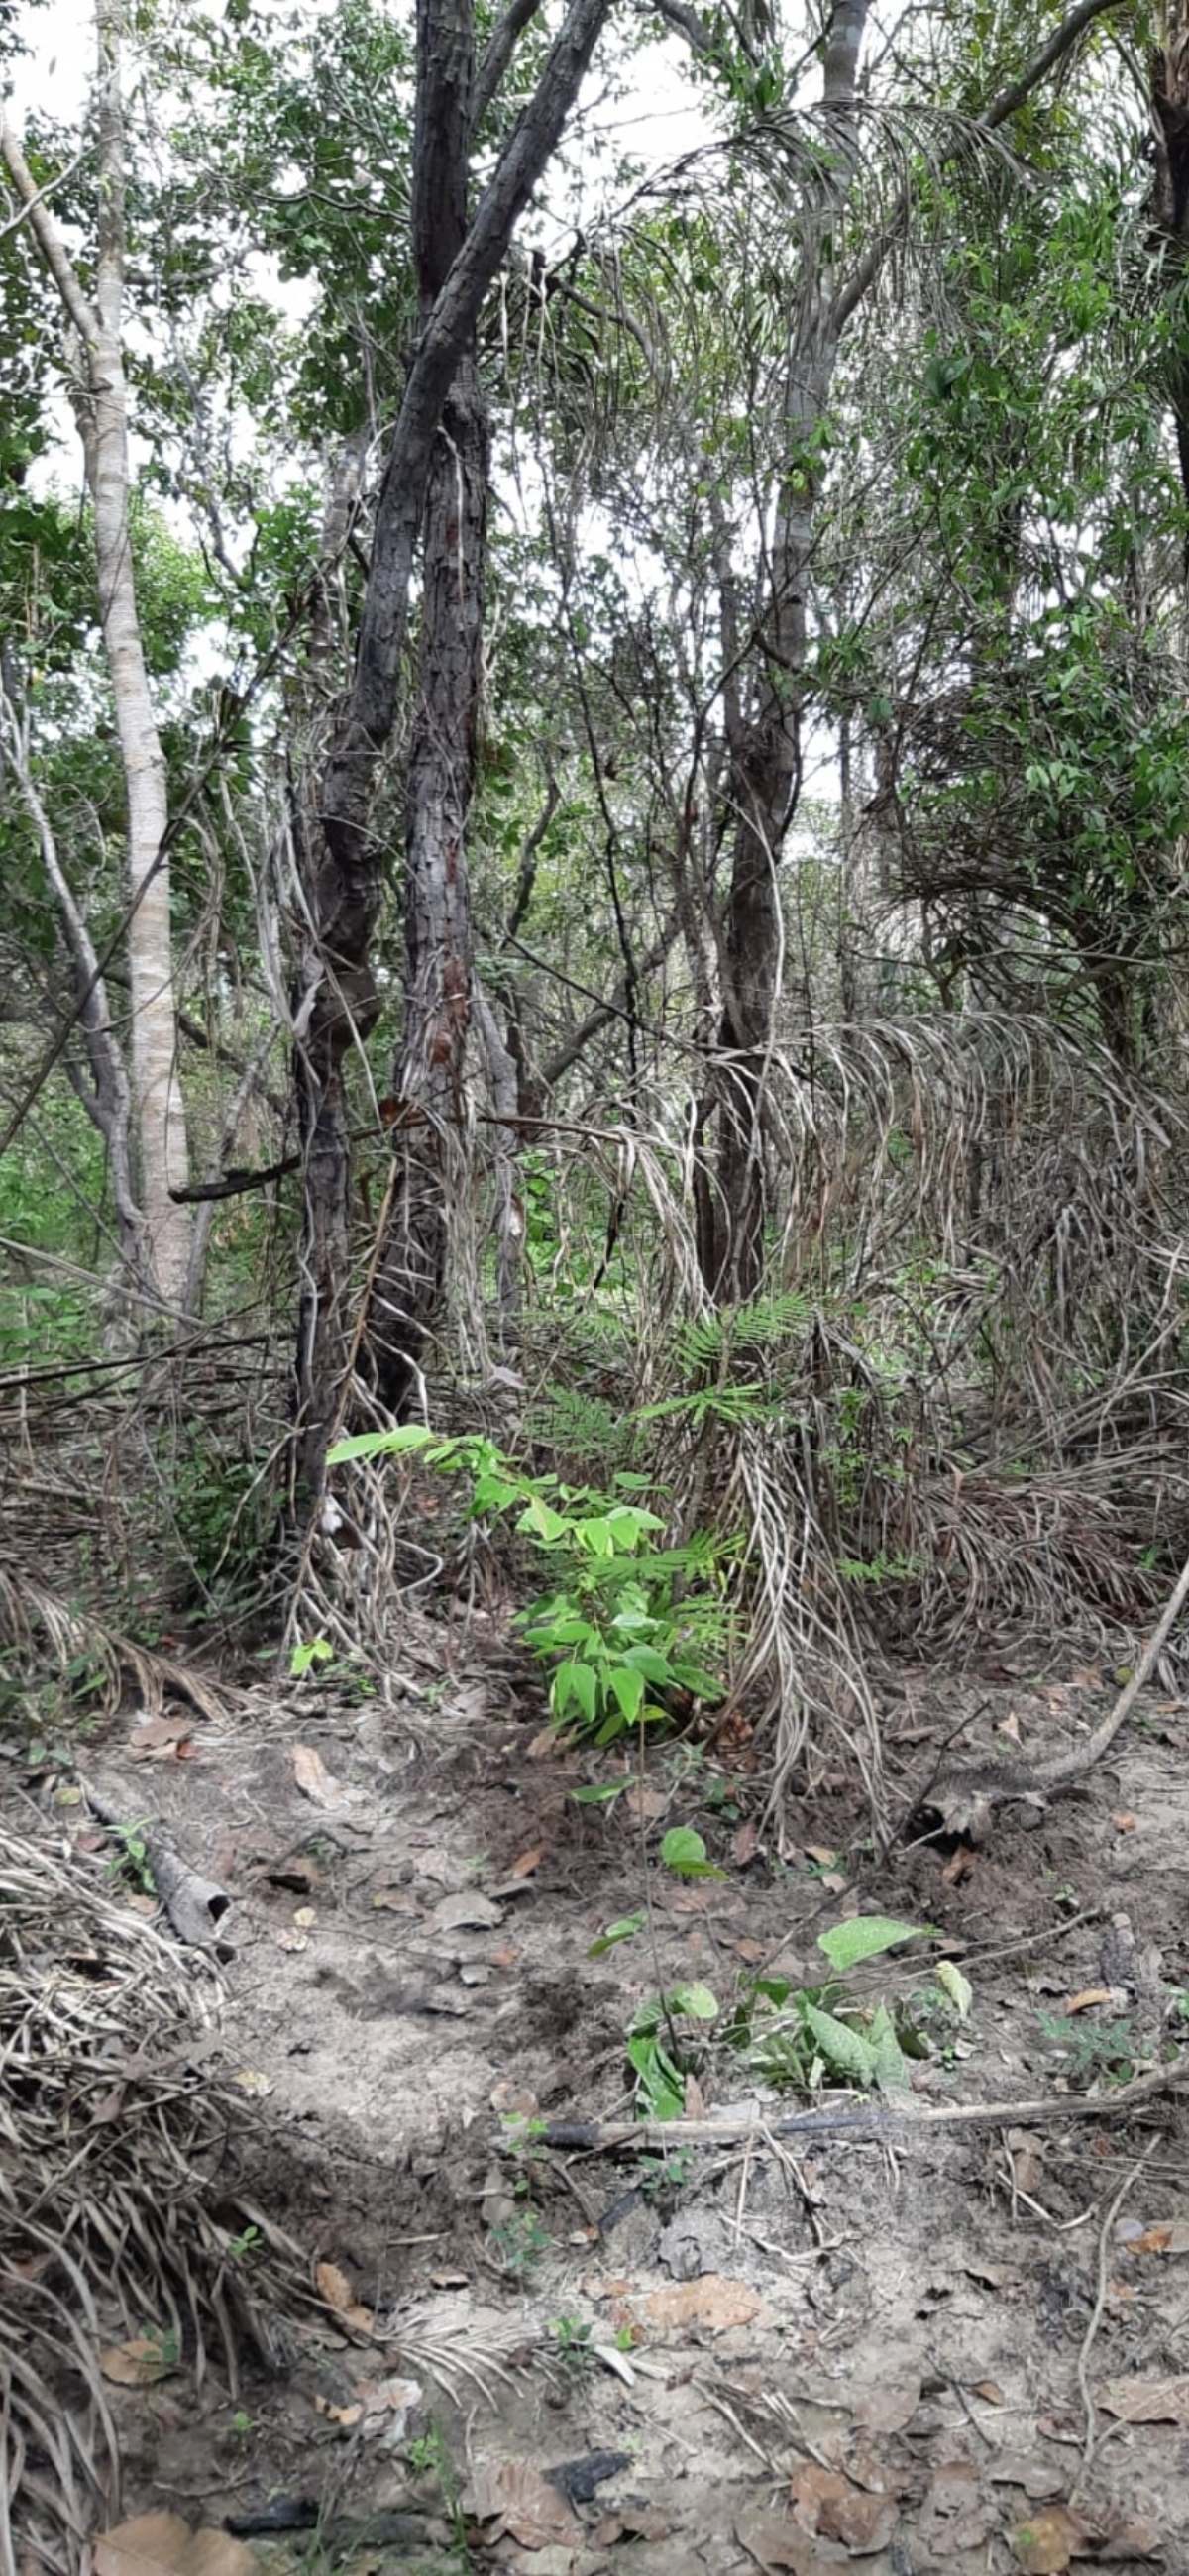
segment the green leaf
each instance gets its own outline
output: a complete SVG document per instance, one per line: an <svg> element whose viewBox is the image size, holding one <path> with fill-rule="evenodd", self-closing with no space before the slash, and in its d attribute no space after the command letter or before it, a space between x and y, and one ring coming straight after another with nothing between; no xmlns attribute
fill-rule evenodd
<svg viewBox="0 0 1189 2576"><path fill-rule="evenodd" d="M672 1668L667 1658L651 1645L641 1642L629 1646L624 1651L623 1661L644 1675L646 1679L656 1684L665 1685L673 1680Z"/></svg>
<svg viewBox="0 0 1189 2576"><path fill-rule="evenodd" d="M293 1678L302 1678L314 1664L324 1664L334 1660L334 1647L323 1635L317 1635L313 1639L300 1643L293 1648L290 1661L290 1673Z"/></svg>
<svg viewBox="0 0 1189 2576"><path fill-rule="evenodd" d="M645 1690L644 1676L633 1668L622 1664L612 1664L608 1669L607 1680L625 1720L630 1724L636 1722Z"/></svg>
<svg viewBox="0 0 1189 2576"><path fill-rule="evenodd" d="M327 1453L327 1465L333 1465L384 1454L404 1454L439 1445L446 1450L450 1443L438 1443L438 1436L425 1425L410 1425L386 1432L377 1432L355 1435L336 1443Z"/></svg>
<svg viewBox="0 0 1189 2576"><path fill-rule="evenodd" d="M804 2008L805 2021L821 2057L830 2071L864 2087L870 2087L876 2079L877 2061L875 2053L860 2033L820 2007L806 2001Z"/></svg>
<svg viewBox="0 0 1189 2576"><path fill-rule="evenodd" d="M589 1665L570 1660L560 1665L554 1679L551 1693L555 1715L561 1717L572 1696L576 1701L587 1722L593 1724L597 1713L597 1676Z"/></svg>
<svg viewBox="0 0 1189 2576"><path fill-rule="evenodd" d="M661 1847L661 1861L677 1875L689 1878L707 1878L726 1879L727 1873L709 1862L706 1855L706 1845L701 1835L689 1827L673 1827L665 1834Z"/></svg>
<svg viewBox="0 0 1189 2576"><path fill-rule="evenodd" d="M874 2080L881 2090L908 2090L911 2073L909 2062L901 2048L893 2022L885 2007L880 2004L871 2016L866 2036L872 2053Z"/></svg>
<svg viewBox="0 0 1189 2576"><path fill-rule="evenodd" d="M684 2086L679 2072L655 2038L639 2036L628 2040L627 2056L639 2080L639 2107L646 2117L661 2121L680 2118L684 2110Z"/></svg>
<svg viewBox="0 0 1189 2576"><path fill-rule="evenodd" d="M520 1529L533 1531L547 1543L553 1542L567 1535L569 1524L540 1495L535 1495L529 1502L518 1523Z"/></svg>
<svg viewBox="0 0 1189 2576"><path fill-rule="evenodd" d="M843 1974L864 1960L881 1954L903 1941L930 1937L932 1927L914 1927L887 1918L873 1917L856 1917L840 1923L818 1936L817 1946L822 1949L836 1973Z"/></svg>
<svg viewBox="0 0 1189 2576"><path fill-rule="evenodd" d="M642 1927L646 1919L645 1913L641 1911L628 1917L618 1919L609 1924L589 1947L586 1955L591 1958L602 1956L613 1947L635 1935Z"/></svg>
<svg viewBox="0 0 1189 2576"><path fill-rule="evenodd" d="M680 2013L701 2021L711 2021L717 2017L719 2004L712 1991L701 1982L693 1981L670 1990L666 1998L669 2012Z"/></svg>
<svg viewBox="0 0 1189 2576"><path fill-rule="evenodd" d="M944 1959L935 1963L934 1972L935 1980L952 2004L961 2022L965 2023L969 2016L973 1999L973 1989L969 1980L953 1960Z"/></svg>
<svg viewBox="0 0 1189 2576"><path fill-rule="evenodd" d="M630 1784L625 1778L617 1781L587 1785L571 1792L572 1802L580 1804L609 1804L623 1794Z"/></svg>

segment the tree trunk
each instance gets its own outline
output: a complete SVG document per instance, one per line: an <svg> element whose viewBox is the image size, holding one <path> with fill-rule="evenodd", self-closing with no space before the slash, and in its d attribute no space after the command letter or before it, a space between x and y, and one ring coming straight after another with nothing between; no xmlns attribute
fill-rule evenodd
<svg viewBox="0 0 1189 2576"><path fill-rule="evenodd" d="M856 164L853 116L858 59L868 12L867 0L835 0L826 40L822 100L826 130L814 191L802 208L798 291L790 327L785 379L783 479L774 507L768 596L753 650L758 669L748 699L737 689L727 704L727 802L731 835L731 872L720 946L723 1007L711 1088L718 1110L715 1186L705 1174L698 1196L700 1262L707 1291L719 1302L743 1302L755 1295L762 1275L768 1194L764 1166L764 1097L781 983L784 940L777 870L800 786L800 739L807 644L807 589L820 459L816 442L827 404L839 337L834 298L839 236ZM724 630L733 630L737 607L729 579L723 593ZM727 668L735 658L725 632Z"/></svg>
<svg viewBox="0 0 1189 2576"><path fill-rule="evenodd" d="M449 1215L463 1104L464 1056L472 1009L472 927L464 831L474 785L481 686L489 436L486 411L473 352L467 352L448 397L427 499L423 576L421 682L408 764L403 1026L394 1066L399 1173L369 1315L368 1338L378 1396L388 1411L401 1417L420 1382L425 1347L445 1285Z"/></svg>
<svg viewBox="0 0 1189 2576"><path fill-rule="evenodd" d="M125 227L124 133L120 67L121 12L117 0L98 0L98 238L94 304L85 295L61 235L10 128L0 120L0 151L40 257L58 290L76 348L78 381L73 393L94 513L99 607L128 803L129 934L131 1057L139 1150L142 1235L136 1284L173 1306L184 1298L191 1238L191 1213L169 1194L188 1185L186 1132L178 1077L168 858L163 855L168 817L166 765L153 713L139 623L130 537L127 391L122 352Z"/></svg>
<svg viewBox="0 0 1189 2576"><path fill-rule="evenodd" d="M1151 203L1152 221L1158 233L1173 249L1177 274L1174 289L1178 318L1184 313L1184 253L1189 240L1189 7L1186 0L1169 0L1163 15L1163 40L1151 57L1151 101L1155 159ZM1189 512L1189 339L1182 319L1174 338L1171 394L1184 499ZM1184 547L1184 576L1189 587L1189 532Z"/></svg>
<svg viewBox="0 0 1189 2576"><path fill-rule="evenodd" d="M458 581L463 543L481 571L483 528L472 494L459 497L453 456L441 436L448 400L454 403L452 434L485 445L481 398L470 355L481 306L506 254L512 232L560 138L611 0L573 0L474 215L466 222L473 32L473 0L418 0L413 216L424 308L378 503L354 678L324 769L311 948L302 983L299 1103L305 1153L303 1305L298 1357L300 1502L308 1511L321 1491L325 1443L340 1410L346 1355L348 1141L342 1070L349 1045L374 1025L379 1005L368 956L384 883L384 861L367 828L373 782L394 724L414 560L433 483L426 583ZM469 1007L470 925L461 829L466 796L455 733L449 759L426 738L413 748L407 837L411 871L406 907L406 1012L398 1075L423 1085L417 1111L449 1115ZM440 1242L427 1199L434 1148L425 1141L411 1153L388 1263L373 1295L372 1348L379 1382L400 1400L416 1362L433 1280L440 1280ZM447 225L444 257L427 234L435 218ZM474 611L474 599L458 620L458 649ZM435 832L441 835L439 876L431 856ZM427 589L427 625L437 611Z"/></svg>
<svg viewBox="0 0 1189 2576"><path fill-rule="evenodd" d="M162 853L168 821L167 771L152 707L137 608L129 525L130 474L122 338L125 238L123 109L120 66L121 13L117 0L99 0L97 335L89 366L90 420L83 432L94 511L100 609L128 799L128 851L131 915L129 934L132 1069L141 1164L141 1197L150 1272L163 1296L174 1305L183 1300L190 1256L191 1215L169 1193L188 1186L186 1131L178 1076L169 865Z"/></svg>

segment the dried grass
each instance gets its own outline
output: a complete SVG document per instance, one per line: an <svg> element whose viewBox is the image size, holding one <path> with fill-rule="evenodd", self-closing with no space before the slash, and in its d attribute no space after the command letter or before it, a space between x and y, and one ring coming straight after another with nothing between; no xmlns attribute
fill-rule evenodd
<svg viewBox="0 0 1189 2576"><path fill-rule="evenodd" d="M95 1863L0 1827L0 2569L40 2565L75 2576L94 2532L118 2516L119 2455L115 2421L99 2363L100 2346L152 2330L201 2382L213 2334L235 2387L238 2349L245 2334L266 2351L276 2345L274 2308L297 2289L296 2251L274 2235L249 2272L232 2254L232 2236L213 2218L214 2180L243 2107L205 2065L220 2002L217 1976L205 1957L179 1950L136 1912L109 1899Z"/></svg>

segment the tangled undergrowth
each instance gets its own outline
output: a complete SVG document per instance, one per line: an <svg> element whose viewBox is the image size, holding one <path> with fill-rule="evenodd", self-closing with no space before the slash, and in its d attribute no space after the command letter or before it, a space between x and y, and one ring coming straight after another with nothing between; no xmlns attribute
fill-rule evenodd
<svg viewBox="0 0 1189 2576"><path fill-rule="evenodd" d="M253 2211L251 2266L242 2261L244 2228L228 2166L229 2150L245 2107L208 2063L220 2000L217 1974L205 1957L179 1948L104 1890L103 1863L0 1828L0 2569L40 2567L72 2576L94 2535L118 2517L119 2446L101 2361L103 2350L138 2340L191 2371L198 2385L216 2352L234 2390L244 2343L274 2362L286 2311L309 2298L298 2249Z"/></svg>

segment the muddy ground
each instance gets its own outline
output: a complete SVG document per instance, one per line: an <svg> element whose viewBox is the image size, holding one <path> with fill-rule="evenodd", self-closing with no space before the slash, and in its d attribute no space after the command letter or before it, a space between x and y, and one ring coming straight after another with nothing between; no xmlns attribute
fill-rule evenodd
<svg viewBox="0 0 1189 2576"><path fill-rule="evenodd" d="M879 1856L859 1792L838 1782L790 1812L784 1854L757 1834L751 1784L710 1748L655 1742L643 1775L610 1804L577 1803L575 1790L616 1777L615 1756L556 1746L536 1685L477 1623L463 1652L425 1623L385 1699L319 1680L261 1690L228 1722L166 1726L155 1760L131 1764L127 1715L86 1758L167 1823L187 1860L227 1886L225 2045L245 2097L244 2188L261 2218L299 2244L326 2305L279 2339L272 2370L246 2350L238 2391L213 2371L197 2395L184 2366L154 2386L114 2389L128 2515L174 2507L193 2524L239 2520L261 2568L512 2568L539 2576L728 2576L733 2569L815 2571L854 2561L869 2576L1189 2565L1189 2207L1185 2106L1170 2094L1093 2118L1080 2108L1156 2068L1189 2030L1187 1709L1152 1694L1083 1791L1000 1813L982 1849L935 1838ZM854 1912L936 1927L937 1938L869 1965L868 1994L906 2011L933 2051L913 2065L914 2108L1043 2099L1059 2114L932 2132L773 2134L795 2102L760 2087L767 2130L678 2151L551 2148L533 2123L612 2120L631 2112L624 2036L635 2011L658 1987L699 1980L718 2002L686 2110L707 2119L757 2098L755 2073L716 2036L756 1974L821 1985L817 1935ZM890 1769L906 1768L978 1707L980 1741L1004 1726L1034 1750L1073 1740L1111 1704L1113 1676L1084 1669L1043 1684L1024 1672L972 1688L905 1671L887 1705ZM660 1839L676 1823L698 1830L724 1876L685 1882L659 1865ZM928 1964L946 1953L970 1983L966 2023L936 1991ZM592 1959L597 1935L643 1908L650 1918L635 1936Z"/></svg>

